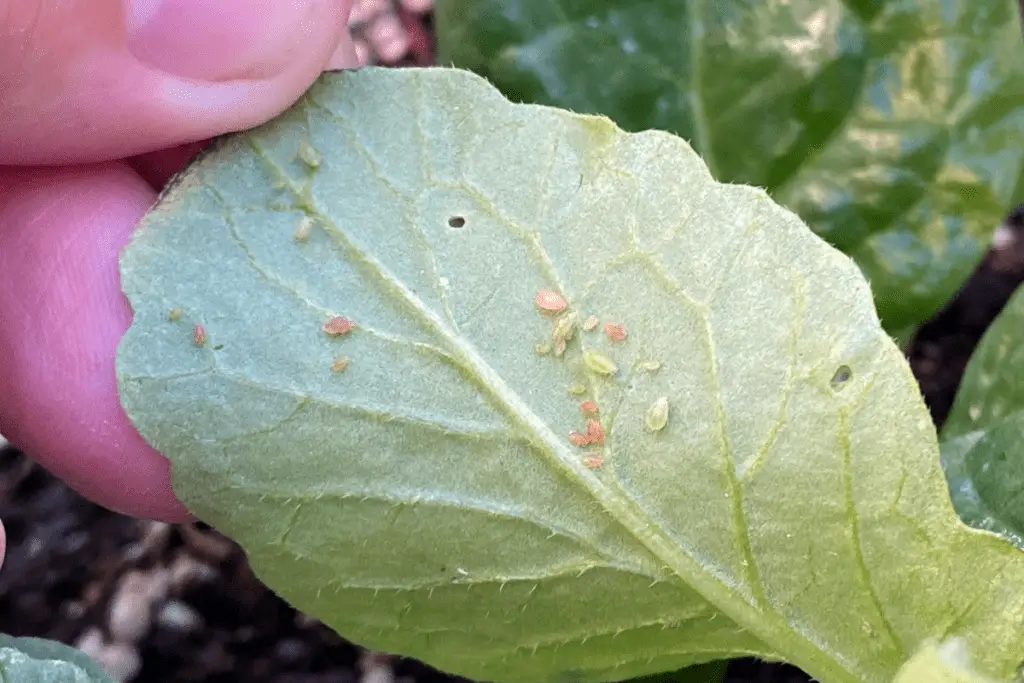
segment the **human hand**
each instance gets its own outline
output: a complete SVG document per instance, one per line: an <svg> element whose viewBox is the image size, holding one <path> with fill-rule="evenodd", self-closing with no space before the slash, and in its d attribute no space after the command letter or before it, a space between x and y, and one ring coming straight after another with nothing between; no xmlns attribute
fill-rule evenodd
<svg viewBox="0 0 1024 683"><path fill-rule="evenodd" d="M114 510L142 517L181 522L190 516L171 491L168 462L137 435L119 404L114 369L116 347L131 321L131 311L120 289L117 261L119 252L165 181L211 137L261 124L290 106L325 68L354 66L357 58L345 25L353 0L75 0L0 0L0 434L88 498Z"/></svg>

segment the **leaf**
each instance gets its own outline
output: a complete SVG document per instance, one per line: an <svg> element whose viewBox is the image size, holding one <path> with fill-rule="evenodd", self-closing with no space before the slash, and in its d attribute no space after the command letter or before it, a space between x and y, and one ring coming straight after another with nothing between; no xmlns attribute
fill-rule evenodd
<svg viewBox="0 0 1024 683"><path fill-rule="evenodd" d="M728 666L728 661L716 661L703 664L670 673L653 675L641 678L633 679L628 683L722 683L725 677Z"/></svg>
<svg viewBox="0 0 1024 683"><path fill-rule="evenodd" d="M76 649L55 641L35 638L16 638L0 633L0 679L5 683L112 683L111 679L84 653Z"/></svg>
<svg viewBox="0 0 1024 683"><path fill-rule="evenodd" d="M294 108L263 128L225 140L178 179L144 221L122 258L122 281L136 315L118 353L121 401L144 437L172 460L176 492L196 514L244 545L259 576L288 600L364 646L411 656L474 679L514 682L618 680L741 655L790 660L824 682L888 682L921 640L955 632L983 654L982 671L1002 676L1016 667L1024 642L1024 555L1000 537L965 527L954 515L938 460L935 432L907 364L876 318L866 282L855 266L756 188L717 184L686 142L665 133L624 134L607 119L509 102L476 75L449 69L366 70L324 76ZM534 303L537 290L558 291L579 320L593 314L630 330L622 343L596 332L575 333L562 356L535 352L557 322ZM600 464L568 439L589 426L578 405L596 401L604 437ZM644 412L661 395L673 408L663 430L646 430ZM611 376L587 371L587 352L603 353L617 365ZM327 336L323 323L341 315L354 322L349 335ZM309 216L317 222L304 243L293 239L294 224ZM295 158L303 142L320 154L315 171ZM201 322L208 334L204 347L193 344L192 327ZM351 359L344 373L330 371L339 353Z"/></svg>
<svg viewBox="0 0 1024 683"><path fill-rule="evenodd" d="M718 180L763 186L776 201L797 212L817 233L854 258L872 285L880 315L889 332L903 334L935 313L958 290L988 248L992 234L1013 202L1023 198L1014 192L1024 166L1024 62L1017 0L824 0L812 3L783 0L579 0L569 3L544 0L438 0L436 18L440 64L452 64L481 73L513 100L555 105L575 111L608 115L627 130L663 129L689 139Z"/></svg>
<svg viewBox="0 0 1024 683"><path fill-rule="evenodd" d="M973 526L1002 534L1024 550L1024 379L1019 370L1024 362L1024 286L1016 291L976 348L965 371L952 409L943 428L942 460L955 507L962 520Z"/></svg>
<svg viewBox="0 0 1024 683"><path fill-rule="evenodd" d="M980 675L971 669L967 649L960 639L949 639L941 644L929 643L920 649L901 669L893 683L996 683L987 677Z"/></svg>
<svg viewBox="0 0 1024 683"><path fill-rule="evenodd" d="M1024 366L1024 287L1019 287L987 330L973 353L964 373L952 408L943 426L942 435L947 439L990 428L1018 411L1024 410L1024 377L1018 370Z"/></svg>

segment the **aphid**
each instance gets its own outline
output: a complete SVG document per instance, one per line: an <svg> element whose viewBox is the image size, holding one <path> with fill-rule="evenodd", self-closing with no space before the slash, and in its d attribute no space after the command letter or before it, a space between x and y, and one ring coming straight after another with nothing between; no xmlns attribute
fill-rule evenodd
<svg viewBox="0 0 1024 683"><path fill-rule="evenodd" d="M552 348L550 343L546 342L538 342L535 347L536 354L540 356L546 355L551 352Z"/></svg>
<svg viewBox="0 0 1024 683"><path fill-rule="evenodd" d="M314 222L313 218L307 215L303 215L297 222L293 234L294 241L302 242L306 242L310 236Z"/></svg>
<svg viewBox="0 0 1024 683"><path fill-rule="evenodd" d="M586 434L590 443L598 445L604 444L605 440L605 430L602 424L597 419L589 419L587 423L587 429Z"/></svg>
<svg viewBox="0 0 1024 683"><path fill-rule="evenodd" d="M661 365L660 361L649 360L645 360L647 361L642 361L637 364L637 367L642 370L649 372L654 372L660 369Z"/></svg>
<svg viewBox="0 0 1024 683"><path fill-rule="evenodd" d="M590 331L596 328L599 323L597 316L591 314L584 322L581 327L585 331Z"/></svg>
<svg viewBox="0 0 1024 683"><path fill-rule="evenodd" d="M560 312L566 309L568 304L564 297L558 293L550 290L538 290L535 296L535 303L538 308L545 312L552 313Z"/></svg>
<svg viewBox="0 0 1024 683"><path fill-rule="evenodd" d="M576 396L585 394L587 391L587 387L583 383L575 382L570 385L568 389L569 393Z"/></svg>
<svg viewBox="0 0 1024 683"><path fill-rule="evenodd" d="M590 469L598 469L603 465L604 461L603 457L597 454L588 454L582 458L582 463Z"/></svg>
<svg viewBox="0 0 1024 683"><path fill-rule="evenodd" d="M588 435L575 431L571 431L568 436L569 440L573 445L580 446L585 446L591 443L590 437Z"/></svg>
<svg viewBox="0 0 1024 683"><path fill-rule="evenodd" d="M625 340L627 335L624 325L610 322L605 324L604 330L611 341L618 342Z"/></svg>
<svg viewBox="0 0 1024 683"><path fill-rule="evenodd" d="M566 339L557 339L554 343L554 352L557 357L561 357L564 353L567 347Z"/></svg>
<svg viewBox="0 0 1024 683"><path fill-rule="evenodd" d="M646 426L652 431L660 431L666 426L669 415L669 406L667 397L662 396L655 400L647 410L644 418Z"/></svg>
<svg viewBox="0 0 1024 683"><path fill-rule="evenodd" d="M322 162L322 157L319 152L305 141L302 141L299 146L298 151L298 155L305 165L312 169L318 168Z"/></svg>
<svg viewBox="0 0 1024 683"><path fill-rule="evenodd" d="M583 358L585 366L593 373L606 376L614 375L617 371L617 367L612 360L598 351L594 350L587 350L584 354Z"/></svg>
<svg viewBox="0 0 1024 683"><path fill-rule="evenodd" d="M347 318L338 316L330 319L322 326L322 330L327 334L331 336L340 336L348 334L354 327L354 323Z"/></svg>
<svg viewBox="0 0 1024 683"><path fill-rule="evenodd" d="M587 400L582 402L579 407L582 413L587 416L592 416L598 414L599 408L596 402L592 400Z"/></svg>
<svg viewBox="0 0 1024 683"><path fill-rule="evenodd" d="M198 346L202 346L206 343L207 335L205 328L202 324L196 323L193 329L193 337L194 343Z"/></svg>
<svg viewBox="0 0 1024 683"><path fill-rule="evenodd" d="M332 364L331 368L333 373L339 373L343 371L348 367L349 363L349 358L345 356L340 356L335 358Z"/></svg>
<svg viewBox="0 0 1024 683"><path fill-rule="evenodd" d="M168 314L167 319L172 322L176 321L181 318L184 312L180 306L175 306L171 308Z"/></svg>
<svg viewBox="0 0 1024 683"><path fill-rule="evenodd" d="M577 317L574 313L570 313L557 319L553 325L552 338L555 342L562 340L567 342L572 339L574 335Z"/></svg>

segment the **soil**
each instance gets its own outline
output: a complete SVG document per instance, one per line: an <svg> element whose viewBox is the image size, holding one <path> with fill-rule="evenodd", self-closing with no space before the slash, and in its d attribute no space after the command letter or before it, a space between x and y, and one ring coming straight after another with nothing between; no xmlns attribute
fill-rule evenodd
<svg viewBox="0 0 1024 683"><path fill-rule="evenodd" d="M119 679L148 683L357 683L438 683L459 681L416 662L363 652L322 625L295 612L256 580L237 546L203 525L175 526L131 519L90 504L15 450L0 450L0 514L8 533L8 554L0 575L0 633L51 638L76 645L103 662ZM1017 212L1000 231L999 248L990 253L956 298L919 332L907 355L937 424L949 410L964 367L976 342L1024 277L1024 212ZM728 683L795 683L810 680L792 667L741 659L729 665Z"/></svg>

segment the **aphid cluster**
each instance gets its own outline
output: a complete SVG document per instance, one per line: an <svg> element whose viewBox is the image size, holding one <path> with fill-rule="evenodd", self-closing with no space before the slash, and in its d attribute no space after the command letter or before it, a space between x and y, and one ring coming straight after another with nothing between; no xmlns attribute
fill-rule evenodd
<svg viewBox="0 0 1024 683"><path fill-rule="evenodd" d="M563 295L553 290L538 289L533 301L542 314L555 316L552 326L551 339L536 343L536 352L539 356L553 352L556 357L564 355L568 342L573 339L577 326L584 332L592 332L602 323L596 315L589 315L580 323L576 312L569 310L569 303ZM579 405L581 413L587 418L585 431L569 431L568 438L571 444L580 447L603 446L606 439L606 430L598 417L600 410L595 400L583 400ZM583 365L589 373L603 377L613 377L620 371L614 360L604 353L595 349L584 349L582 356ZM663 396L656 399L646 411L643 420L649 431L657 432L665 428L669 415L668 398ZM624 324L610 321L604 323L602 328L609 341L613 343L626 342L628 334ZM597 469L604 463L603 457L599 451L591 451L583 456L581 462L588 468ZM649 359L637 362L634 368L648 372L655 372L661 367L660 362ZM588 386L582 382L575 381L567 389L572 396L584 396L588 391Z"/></svg>
<svg viewBox="0 0 1024 683"><path fill-rule="evenodd" d="M331 318L320 327L324 333L332 337L341 337L350 333L355 327L355 323L346 317L340 316L336 316ZM349 365L351 360L346 356L338 356L332 362L331 369L333 373L342 373Z"/></svg>

